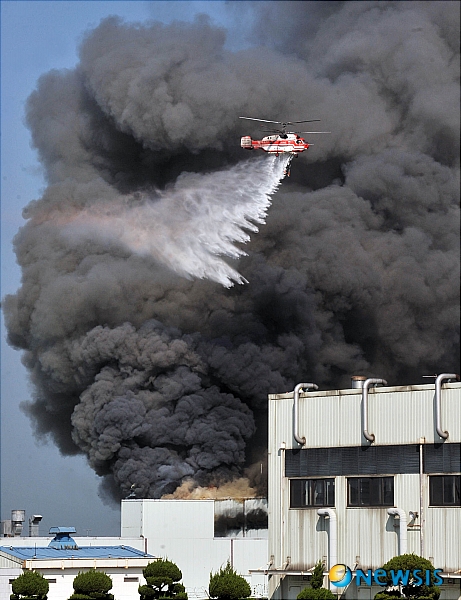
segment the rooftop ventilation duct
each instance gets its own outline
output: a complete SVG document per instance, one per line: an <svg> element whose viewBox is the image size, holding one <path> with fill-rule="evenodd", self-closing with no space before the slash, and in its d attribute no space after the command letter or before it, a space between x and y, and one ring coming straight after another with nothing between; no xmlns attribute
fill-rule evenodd
<svg viewBox="0 0 461 600"><path fill-rule="evenodd" d="M352 376L351 379L351 385L352 389L362 389L364 383L367 378L364 376Z"/></svg>
<svg viewBox="0 0 461 600"><path fill-rule="evenodd" d="M364 437L371 443L375 441L375 437L373 433L370 434L368 431L368 390L371 385L376 385L378 384L387 385L387 381L383 379L368 378L363 382L362 393L362 411L363 433Z"/></svg>
<svg viewBox="0 0 461 600"><path fill-rule="evenodd" d="M449 437L448 431L443 431L441 425L441 409L440 405L441 397L441 391L442 381L450 379L454 379L458 381L460 380L460 376L457 374L444 373L437 376L435 383L435 407L436 429L437 433L441 438L446 439Z"/></svg>
<svg viewBox="0 0 461 600"><path fill-rule="evenodd" d="M77 550L78 547L75 541L70 535L72 533L76 533L76 529L73 527L51 527L49 533L51 534L55 534L55 537L51 541L48 546L48 547L56 549L73 549Z"/></svg>
<svg viewBox="0 0 461 600"><path fill-rule="evenodd" d="M22 532L23 524L25 520L25 510L12 510L11 515L12 531L14 536L20 536Z"/></svg>
<svg viewBox="0 0 461 600"><path fill-rule="evenodd" d="M42 515L32 515L29 519L29 536L32 537L38 537L39 535L39 525L42 519Z"/></svg>
<svg viewBox="0 0 461 600"><path fill-rule="evenodd" d="M293 422L293 437L300 445L304 446L306 442L306 438L299 435L299 394L301 390L317 390L318 386L313 383L301 383L295 386L294 393Z"/></svg>

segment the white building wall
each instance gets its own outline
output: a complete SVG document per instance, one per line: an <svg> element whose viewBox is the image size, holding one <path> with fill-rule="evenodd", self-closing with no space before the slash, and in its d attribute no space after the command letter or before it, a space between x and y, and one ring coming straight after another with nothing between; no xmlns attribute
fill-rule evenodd
<svg viewBox="0 0 461 600"><path fill-rule="evenodd" d="M9 600L12 593L12 589L10 581L16 578L22 573L22 569L18 566L16 567L10 567L6 568L4 567L0 567L0 600Z"/></svg>
<svg viewBox="0 0 461 600"><path fill-rule="evenodd" d="M182 582L191 598L208 598L208 589L210 572L216 572L229 561L240 575L245 577L257 596L267 595L266 577L262 574L250 575L249 570L263 568L268 562L268 540L249 537L228 538L222 537L214 538L214 500L122 500L121 521L121 533L132 535L136 529L136 520L139 525L139 534L147 539L147 552L156 556L169 559L178 565L183 575Z"/></svg>
<svg viewBox="0 0 461 600"><path fill-rule="evenodd" d="M35 569L35 570L43 575L49 582L48 600L65 600L71 596L74 592L73 587L73 581L80 571L87 572L90 568L80 568L62 569L56 565L56 561L48 561L48 565ZM141 568L107 568L97 569L104 572L112 578L113 586L111 592L117 600L133 600L139 597L138 590L138 586L146 584ZM16 578L24 572L20 567L16 568L0 568L0 600L9 600L12 590L11 580Z"/></svg>
<svg viewBox="0 0 461 600"><path fill-rule="evenodd" d="M423 436L426 443L437 443L442 441L436 432L434 414L434 385L383 387L370 388L368 396L368 431L375 434L375 444L383 445L404 444L417 444ZM354 446L367 443L362 434L361 405L361 390L353 389L318 392L300 393L299 414L299 434L306 439L306 448L325 447ZM449 431L449 442L461 441L461 403L459 402L461 383L445 383L442 390L441 411L441 429ZM273 408L278 418L283 420L281 430L286 438L287 448L299 447L292 436L292 421L293 393L270 395L270 404L277 404ZM273 438L273 444L282 442Z"/></svg>

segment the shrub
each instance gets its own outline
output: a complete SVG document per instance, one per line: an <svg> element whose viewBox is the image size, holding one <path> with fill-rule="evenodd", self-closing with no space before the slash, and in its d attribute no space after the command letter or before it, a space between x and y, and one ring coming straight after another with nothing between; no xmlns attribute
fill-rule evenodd
<svg viewBox="0 0 461 600"><path fill-rule="evenodd" d="M322 561L319 560L315 566L311 577L311 587L314 589L318 589L322 588L323 584L323 565Z"/></svg>
<svg viewBox="0 0 461 600"><path fill-rule="evenodd" d="M242 576L238 575L228 562L226 567L222 568L215 574L210 573L209 594L211 598L216 598L219 600L241 600L249 597L251 593L251 589L247 581Z"/></svg>
<svg viewBox="0 0 461 600"><path fill-rule="evenodd" d="M318 588L306 587L298 594L297 599L300 600L336 600L336 596L328 589L322 587Z"/></svg>
<svg viewBox="0 0 461 600"><path fill-rule="evenodd" d="M177 582L182 578L182 571L172 562L166 559L162 559L148 564L143 571L147 584L138 588L138 592L140 595L140 600L155 600L159 599L166 600L187 600L187 594L183 585Z"/></svg>
<svg viewBox="0 0 461 600"><path fill-rule="evenodd" d="M374 600L394 600L401 597L400 592L395 590L391 590L393 591L383 592L379 592L379 593L375 595Z"/></svg>
<svg viewBox="0 0 461 600"><path fill-rule="evenodd" d="M27 571L15 579L12 583L12 588L13 594L10 596L11 600L46 600L49 589L49 582L40 574L33 571Z"/></svg>
<svg viewBox="0 0 461 600"><path fill-rule="evenodd" d="M112 580L106 573L99 571L94 570L86 572L81 572L75 577L73 583L74 593L68 600L114 600L114 596L108 593L112 586Z"/></svg>
<svg viewBox="0 0 461 600"><path fill-rule="evenodd" d="M386 583L387 587L393 587L392 577L390 571L396 572L399 570L406 571L411 571L408 585L402 585L402 594L396 590L384 590L375 595L375 600L393 600L396 598L411 600L438 600L440 593L440 588L434 585L433 565L429 560L414 554L406 554L394 557L381 567L387 572L387 578ZM413 571L418 569L424 572L429 569L431 572L430 586L422 585L414 585Z"/></svg>
<svg viewBox="0 0 461 600"><path fill-rule="evenodd" d="M302 600L335 600L335 595L330 590L323 587L323 565L322 561L318 561L315 566L311 578L311 587L306 587L298 594L297 599Z"/></svg>

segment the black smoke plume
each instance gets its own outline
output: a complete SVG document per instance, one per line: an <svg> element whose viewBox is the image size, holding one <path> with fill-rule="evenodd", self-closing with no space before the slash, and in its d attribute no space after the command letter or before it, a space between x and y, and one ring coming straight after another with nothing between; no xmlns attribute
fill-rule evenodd
<svg viewBox="0 0 461 600"><path fill-rule="evenodd" d="M202 17L191 24L129 24L108 17L82 41L77 68L43 74L27 105L27 121L46 174L47 186L42 197L29 203L14 243L23 278L21 288L4 303L9 343L22 351L36 394L26 407L39 435L50 435L63 453L83 452L114 495L126 495L132 487L140 498L172 493L183 481L215 486L244 474L258 473L266 442L267 393L290 391L299 380L315 381L322 388L348 387L352 373L384 377L392 384L422 383L421 375L457 369L459 352L459 3L455 2L240 2L230 6L254 16L253 46L240 52L225 49L226 32ZM281 177L281 162L265 155L251 160L238 144L241 134L261 135L258 123L238 121L240 115L273 120L322 119L321 128L331 130L332 135L306 137L314 145L292 165L292 175L269 200Z"/></svg>

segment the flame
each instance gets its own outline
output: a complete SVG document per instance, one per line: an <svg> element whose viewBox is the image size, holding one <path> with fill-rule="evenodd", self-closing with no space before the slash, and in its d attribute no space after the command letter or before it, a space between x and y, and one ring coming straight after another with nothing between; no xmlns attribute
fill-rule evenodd
<svg viewBox="0 0 461 600"><path fill-rule="evenodd" d="M248 478L244 477L223 484L218 487L214 486L204 487L197 486L193 480L189 479L184 481L173 493L162 496L162 499L186 499L190 500L209 499L240 499L253 498L257 497L257 491L251 486Z"/></svg>

